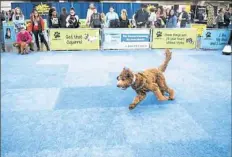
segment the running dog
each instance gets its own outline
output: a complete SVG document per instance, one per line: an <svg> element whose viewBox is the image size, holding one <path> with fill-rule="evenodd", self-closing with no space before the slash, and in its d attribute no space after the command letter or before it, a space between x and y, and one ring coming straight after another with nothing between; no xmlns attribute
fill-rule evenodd
<svg viewBox="0 0 232 157"><path fill-rule="evenodd" d="M168 64L171 59L172 53L169 49L165 49L165 60L162 65L161 64L158 68L148 69L147 69L142 72L137 73L133 73L129 68L124 68L120 74L117 78L118 82L117 83L117 87L122 89L125 90L129 87L131 87L136 91L137 95L133 101L129 106L130 110L134 109L141 101L145 99L147 91L148 92L153 92L156 96L159 101L172 100L174 100L174 90L168 87L164 76L163 73L166 69ZM167 92L169 94L169 98L163 95Z"/></svg>

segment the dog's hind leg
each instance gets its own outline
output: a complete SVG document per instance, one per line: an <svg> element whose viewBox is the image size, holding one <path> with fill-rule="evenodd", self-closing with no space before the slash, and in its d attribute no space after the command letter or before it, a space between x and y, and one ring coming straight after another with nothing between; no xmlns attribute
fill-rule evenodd
<svg viewBox="0 0 232 157"><path fill-rule="evenodd" d="M158 85L159 84L154 83L149 87L149 91L150 89L156 96L159 101L163 101L168 100L168 97L164 96L161 91Z"/></svg>
<svg viewBox="0 0 232 157"><path fill-rule="evenodd" d="M146 95L146 93L138 93L138 94L134 99L132 103L131 105L130 103L129 109L131 110L135 108L141 101L145 99Z"/></svg>
<svg viewBox="0 0 232 157"><path fill-rule="evenodd" d="M160 88L160 90L168 93L169 95L169 100L174 100L174 90L168 87L164 76L162 73L158 73L157 78L157 83Z"/></svg>

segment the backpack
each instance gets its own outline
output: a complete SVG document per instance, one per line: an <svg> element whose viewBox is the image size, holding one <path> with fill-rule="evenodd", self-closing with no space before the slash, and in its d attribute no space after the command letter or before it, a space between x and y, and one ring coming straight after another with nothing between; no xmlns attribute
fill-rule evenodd
<svg viewBox="0 0 232 157"><path fill-rule="evenodd" d="M94 28L100 28L101 26L101 15L98 13L93 13L91 17L91 27Z"/></svg>

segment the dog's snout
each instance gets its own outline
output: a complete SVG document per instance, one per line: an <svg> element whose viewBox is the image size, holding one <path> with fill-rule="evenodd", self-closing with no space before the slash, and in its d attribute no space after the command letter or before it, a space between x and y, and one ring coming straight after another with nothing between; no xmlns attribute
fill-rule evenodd
<svg viewBox="0 0 232 157"><path fill-rule="evenodd" d="M117 82L117 87L120 87L120 81Z"/></svg>

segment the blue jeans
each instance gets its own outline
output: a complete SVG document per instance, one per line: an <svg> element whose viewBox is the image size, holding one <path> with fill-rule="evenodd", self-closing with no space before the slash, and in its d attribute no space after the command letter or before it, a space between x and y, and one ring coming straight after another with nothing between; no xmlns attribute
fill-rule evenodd
<svg viewBox="0 0 232 157"><path fill-rule="evenodd" d="M231 29L232 29L232 24L230 24L228 28Z"/></svg>

